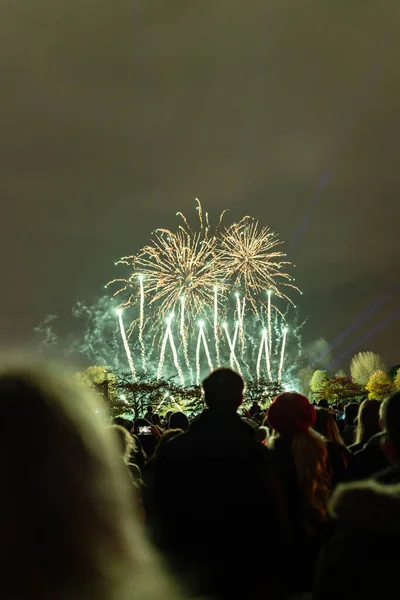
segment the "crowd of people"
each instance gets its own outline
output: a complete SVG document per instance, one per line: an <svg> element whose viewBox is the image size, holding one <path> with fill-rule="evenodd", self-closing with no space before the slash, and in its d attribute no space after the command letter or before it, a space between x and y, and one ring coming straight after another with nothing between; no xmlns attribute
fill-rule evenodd
<svg viewBox="0 0 400 600"><path fill-rule="evenodd" d="M344 406L314 405L303 395L293 392L280 393L265 412L257 401L244 411L245 383L240 375L227 367L215 370L203 381L204 411L193 419L178 411L161 417L149 406L143 418L132 421L120 418L111 423L100 398L77 384L72 376L56 368L20 364L0 372L2 491L1 596L7 599L167 599L198 598L268 600L306 596L316 600L386 598L397 589L396 566L400 551L400 392L381 402L369 400Z"/></svg>

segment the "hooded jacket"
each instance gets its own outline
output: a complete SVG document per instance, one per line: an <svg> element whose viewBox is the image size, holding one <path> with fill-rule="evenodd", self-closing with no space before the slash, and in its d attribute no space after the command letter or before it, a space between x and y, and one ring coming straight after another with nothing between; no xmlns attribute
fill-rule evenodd
<svg viewBox="0 0 400 600"><path fill-rule="evenodd" d="M366 600L392 597L398 590L398 572L400 561L400 484L383 485L374 479L340 486L333 495L331 503L331 513L336 521L336 532L325 546L319 561L315 586L315 600Z"/></svg>

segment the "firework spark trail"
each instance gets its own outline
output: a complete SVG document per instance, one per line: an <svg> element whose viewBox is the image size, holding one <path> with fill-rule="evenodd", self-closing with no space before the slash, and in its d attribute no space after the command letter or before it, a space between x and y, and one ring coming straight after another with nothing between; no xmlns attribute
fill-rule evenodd
<svg viewBox="0 0 400 600"><path fill-rule="evenodd" d="M156 412L158 412L158 411L164 403L165 403L166 399L163 399L159 404L156 409Z"/></svg>
<svg viewBox="0 0 400 600"><path fill-rule="evenodd" d="M278 376L278 381L281 382L284 361L285 349L287 334L288 330L286 326L283 330L283 336L281 354Z"/></svg>
<svg viewBox="0 0 400 600"><path fill-rule="evenodd" d="M169 396L169 392L166 392L164 396L164 397L159 404L156 409L156 412L158 412L158 411L161 407L166 401ZM173 398L171 395L171 399L173 400Z"/></svg>
<svg viewBox="0 0 400 600"><path fill-rule="evenodd" d="M180 327L180 334L182 341L183 352L185 363L190 375L190 379L192 384L194 383L193 376L193 371L192 367L190 363L188 351L188 338L187 331L185 327L185 299L183 295L181 298Z"/></svg>
<svg viewBox="0 0 400 600"><path fill-rule="evenodd" d="M202 337L201 332L201 328L200 328L197 342L196 351L196 384L199 385L200 383L200 352Z"/></svg>
<svg viewBox="0 0 400 600"><path fill-rule="evenodd" d="M274 380L273 379L272 377L271 366L271 362L269 345L267 337L267 332L265 329L264 340L264 344L266 363L267 373L270 381Z"/></svg>
<svg viewBox="0 0 400 600"><path fill-rule="evenodd" d="M260 378L261 363L262 357L266 334L266 330L263 330L262 336L259 349L258 355L256 368L257 380L261 379Z"/></svg>
<svg viewBox="0 0 400 600"><path fill-rule="evenodd" d="M140 305L139 328L139 341L141 349L142 366L144 371L147 372L146 361L146 356L145 347L143 339L144 321L144 299L145 301L144 292L143 276L139 274L140 294Z"/></svg>
<svg viewBox="0 0 400 600"><path fill-rule="evenodd" d="M175 366L177 370L181 385L183 386L185 385L185 381L184 376L182 370L180 366L177 352L173 337L172 331L170 326L169 325L168 329L170 345L172 350L173 358Z"/></svg>
<svg viewBox="0 0 400 600"><path fill-rule="evenodd" d="M240 343L241 357L244 358L245 342L244 320L245 304L245 296L241 304L239 293L236 293L236 309L239 325L239 329L240 337L239 335Z"/></svg>
<svg viewBox="0 0 400 600"><path fill-rule="evenodd" d="M215 350L217 367L221 366L220 365L219 341L218 328L218 287L214 285L214 336Z"/></svg>
<svg viewBox="0 0 400 600"><path fill-rule="evenodd" d="M228 343L230 351L230 360L231 368L234 369L235 367L234 358L234 354L232 350L232 343L228 329L227 323L224 323L223 326Z"/></svg>
<svg viewBox="0 0 400 600"><path fill-rule="evenodd" d="M122 309L117 309L117 313L119 320L120 330L123 343L124 347L127 357L129 366L131 371L132 379L135 383L137 381L137 377L133 359L129 346L127 339L123 321L122 313Z"/></svg>
<svg viewBox="0 0 400 600"><path fill-rule="evenodd" d="M204 325L201 325L200 328L202 338L205 351L208 363L210 370L213 370L213 366L210 355L208 345L204 332Z"/></svg>
<svg viewBox="0 0 400 600"><path fill-rule="evenodd" d="M237 336L239 328L239 324L240 323L236 322L235 330L233 340L231 338L229 333L227 324L225 322L223 326L226 336L230 351L230 358L231 368L233 369L237 368L241 374L241 369L235 353L235 347L237 339Z"/></svg>
<svg viewBox="0 0 400 600"><path fill-rule="evenodd" d="M241 369L235 353L235 349L237 341L239 331L239 327L240 325L238 321L236 324L235 331L232 343L232 347L231 351L233 352L233 356L236 363L237 368L240 374L242 374L242 370Z"/></svg>
<svg viewBox="0 0 400 600"><path fill-rule="evenodd" d="M167 325L163 340L161 347L160 355L157 374L157 379L161 379L162 373L165 357L166 347L169 337L170 324L171 322L169 318L167 321Z"/></svg>
<svg viewBox="0 0 400 600"><path fill-rule="evenodd" d="M271 305L271 297L272 293L270 289L268 292L268 308L267 312L268 326L268 341L270 349L270 353L272 353L272 326Z"/></svg>
<svg viewBox="0 0 400 600"><path fill-rule="evenodd" d="M240 325L241 309L240 296L238 292L235 293L236 301L236 308L237 318Z"/></svg>

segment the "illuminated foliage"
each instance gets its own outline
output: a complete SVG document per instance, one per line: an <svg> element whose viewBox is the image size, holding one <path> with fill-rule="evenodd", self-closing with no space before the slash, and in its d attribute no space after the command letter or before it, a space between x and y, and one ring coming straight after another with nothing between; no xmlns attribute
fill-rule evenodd
<svg viewBox="0 0 400 600"><path fill-rule="evenodd" d="M382 370L378 370L371 375L368 382L366 386L366 390L368 391L368 396L370 399L383 400L389 396L393 391L394 386L392 381L389 376L386 372Z"/></svg>

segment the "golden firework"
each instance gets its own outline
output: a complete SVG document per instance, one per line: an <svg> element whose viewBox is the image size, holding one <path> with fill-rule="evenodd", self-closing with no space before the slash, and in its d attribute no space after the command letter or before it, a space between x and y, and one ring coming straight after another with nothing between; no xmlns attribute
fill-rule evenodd
<svg viewBox="0 0 400 600"><path fill-rule="evenodd" d="M254 312L258 313L258 307L263 304L266 297L266 292L270 291L276 296L285 299L293 304L293 302L281 288L285 287L300 291L293 283L293 279L286 269L291 263L285 259L287 255L277 249L282 243L277 235L267 227L260 227L258 222L246 215L240 222L233 224L222 231L219 237L217 253L219 265L230 281L231 286L243 294L249 302Z"/></svg>
<svg viewBox="0 0 400 600"><path fill-rule="evenodd" d="M176 310L182 311L182 298L185 304L185 311L188 321L195 319L204 308L213 304L215 285L223 292L225 288L222 269L217 256L217 239L215 235L210 235L210 227L207 213L203 214L201 205L198 200L199 231L193 231L183 213L177 213L183 221L176 232L165 229L157 229L152 235L150 243L141 249L138 254L121 258L117 263L131 266L132 272L128 278L115 279L107 284L122 283L122 287L115 292L114 296L127 291L132 291L129 297L121 306L126 307L137 303L137 278L142 277L144 288L149 305L155 305L157 312L157 318L165 318ZM220 226L224 213L221 213L217 231Z"/></svg>

